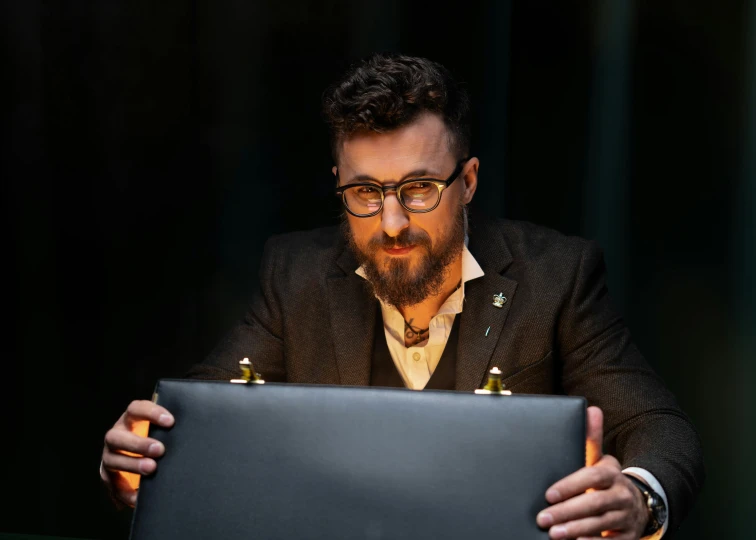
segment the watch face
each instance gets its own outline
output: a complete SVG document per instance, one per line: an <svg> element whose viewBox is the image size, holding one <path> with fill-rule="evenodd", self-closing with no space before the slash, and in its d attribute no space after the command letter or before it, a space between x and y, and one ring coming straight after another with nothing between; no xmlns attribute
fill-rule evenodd
<svg viewBox="0 0 756 540"><path fill-rule="evenodd" d="M630 475L628 475L632 483L640 490L644 497L646 505L649 511L649 521L646 529L643 536L649 536L662 528L667 518L667 509L663 498L644 483Z"/></svg>
<svg viewBox="0 0 756 540"><path fill-rule="evenodd" d="M652 509L654 516L661 526L665 523L667 516L667 510L665 505L663 501L659 495L653 495L652 498Z"/></svg>

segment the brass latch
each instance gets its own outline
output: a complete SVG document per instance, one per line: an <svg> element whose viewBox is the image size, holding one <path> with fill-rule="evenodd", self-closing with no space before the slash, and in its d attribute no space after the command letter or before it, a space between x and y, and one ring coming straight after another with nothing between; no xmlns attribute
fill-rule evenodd
<svg viewBox="0 0 756 540"><path fill-rule="evenodd" d="M255 372L252 364L248 358L244 358L239 362L239 366L242 372L242 379L233 379L229 382L240 384L264 384L265 382L258 373Z"/></svg>
<svg viewBox="0 0 756 540"><path fill-rule="evenodd" d="M490 370L487 382L483 389L476 389L474 394L491 395L511 395L512 391L505 390L501 378L502 373L500 369L496 367L494 367Z"/></svg>

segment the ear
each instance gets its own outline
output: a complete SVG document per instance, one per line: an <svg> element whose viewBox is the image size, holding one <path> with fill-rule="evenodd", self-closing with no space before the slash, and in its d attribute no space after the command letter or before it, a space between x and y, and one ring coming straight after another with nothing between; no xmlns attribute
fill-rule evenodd
<svg viewBox="0 0 756 540"><path fill-rule="evenodd" d="M463 189L462 200L464 204L469 204L472 200L477 188L479 161L478 157L471 157L465 165L460 178L463 182Z"/></svg>
<svg viewBox="0 0 756 540"><path fill-rule="evenodd" d="M335 177L337 173L337 166L333 166L332 168L332 172Z"/></svg>

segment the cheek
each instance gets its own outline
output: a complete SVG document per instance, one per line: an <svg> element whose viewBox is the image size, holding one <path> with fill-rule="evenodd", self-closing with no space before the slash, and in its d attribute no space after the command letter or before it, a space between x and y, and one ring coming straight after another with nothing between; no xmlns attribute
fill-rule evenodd
<svg viewBox="0 0 756 540"><path fill-rule="evenodd" d="M441 208L437 208L436 210L416 220L414 224L416 229L420 229L426 233L430 238L433 248L438 244L440 238L444 236L446 229L444 225L445 214L435 214ZM433 215L432 218L429 216Z"/></svg>
<svg viewBox="0 0 756 540"><path fill-rule="evenodd" d="M374 217L368 218L357 218L350 215L347 219L354 240L358 246L365 246L371 238L375 235L376 231L380 229L380 221Z"/></svg>
<svg viewBox="0 0 756 540"><path fill-rule="evenodd" d="M451 195L451 193L446 193L441 202L435 210L426 214L417 214L415 222L418 228L422 228L431 238L435 246L439 239L445 237L452 226L459 201L458 196L452 197L446 197L446 195Z"/></svg>

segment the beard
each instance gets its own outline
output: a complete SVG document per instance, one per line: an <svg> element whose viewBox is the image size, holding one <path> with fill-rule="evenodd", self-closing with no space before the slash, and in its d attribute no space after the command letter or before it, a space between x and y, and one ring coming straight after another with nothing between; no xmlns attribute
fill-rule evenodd
<svg viewBox="0 0 756 540"><path fill-rule="evenodd" d="M349 247L363 268L373 293L384 302L399 309L416 305L429 298L441 294L443 285L450 272L450 266L461 254L464 243L466 227L466 208L460 203L449 230L434 246L426 231L405 228L397 237L391 237L383 232L378 236L370 239L364 248L357 245L346 217L342 220L341 229ZM420 252L420 256L413 269L409 259L391 257L384 263L380 263L380 253L383 249L406 247L412 245Z"/></svg>

